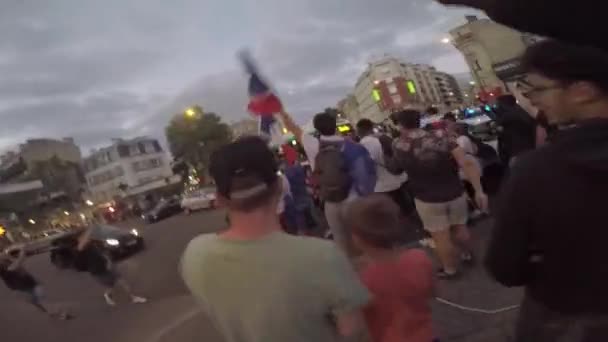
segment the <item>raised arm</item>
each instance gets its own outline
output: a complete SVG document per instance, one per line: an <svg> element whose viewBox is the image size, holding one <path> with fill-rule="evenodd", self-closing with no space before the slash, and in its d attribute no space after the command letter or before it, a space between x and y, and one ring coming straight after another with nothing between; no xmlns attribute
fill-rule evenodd
<svg viewBox="0 0 608 342"><path fill-rule="evenodd" d="M91 239L91 237L93 226L91 226L84 232L81 235L78 239L78 243L77 248L78 251L82 251L86 248L89 243Z"/></svg>
<svg viewBox="0 0 608 342"><path fill-rule="evenodd" d="M284 110L283 110L278 114L284 124L286 129L289 131L293 133L297 141L301 144L302 142L303 131L301 127L295 123L295 122L289 113L288 113Z"/></svg>
<svg viewBox="0 0 608 342"><path fill-rule="evenodd" d="M20 268L21 268L26 257L26 250L25 246L21 246L20 248L19 246L19 254L18 256L8 268L9 271L14 271Z"/></svg>

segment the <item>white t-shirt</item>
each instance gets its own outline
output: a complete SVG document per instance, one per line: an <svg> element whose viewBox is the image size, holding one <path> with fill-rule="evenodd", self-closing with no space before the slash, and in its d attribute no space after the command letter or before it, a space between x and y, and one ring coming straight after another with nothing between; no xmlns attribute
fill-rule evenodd
<svg viewBox="0 0 608 342"><path fill-rule="evenodd" d="M457 144L465 151L467 158L474 160L480 171L481 175L483 171L481 164L479 160L476 156L477 148L467 136L461 135L456 140ZM466 180L466 176L462 170L459 170L459 174L461 179Z"/></svg>
<svg viewBox="0 0 608 342"><path fill-rule="evenodd" d="M407 181L407 176L404 172L400 175L395 175L389 172L385 167L386 163L384 157L384 153L382 149L382 146L378 138L373 136L367 136L362 138L360 142L368 151L372 159L376 165L377 183L376 181L375 192L388 192L399 189L404 182Z"/></svg>
<svg viewBox="0 0 608 342"><path fill-rule="evenodd" d="M281 178L282 186L282 192L277 208L277 214L280 214L279 215L283 213L285 209L285 197L287 196L291 196L291 194L289 182L285 175L281 173L279 176L280 180Z"/></svg>
<svg viewBox="0 0 608 342"><path fill-rule="evenodd" d="M460 135L456 140L457 144L465 151L465 153L472 155L476 155L476 148L468 137L464 135Z"/></svg>

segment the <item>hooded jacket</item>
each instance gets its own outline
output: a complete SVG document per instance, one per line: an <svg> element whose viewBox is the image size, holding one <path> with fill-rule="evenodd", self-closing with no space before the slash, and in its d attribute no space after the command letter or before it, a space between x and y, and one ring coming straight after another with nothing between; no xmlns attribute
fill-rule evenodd
<svg viewBox="0 0 608 342"><path fill-rule="evenodd" d="M608 119L592 119L556 133L551 143L523 155L516 162L509 177L502 189L496 214L495 224L485 262L491 275L506 286L526 286L527 293L550 309L565 313L579 314L588 313L608 313L608 268L606 261L608 246Z"/></svg>

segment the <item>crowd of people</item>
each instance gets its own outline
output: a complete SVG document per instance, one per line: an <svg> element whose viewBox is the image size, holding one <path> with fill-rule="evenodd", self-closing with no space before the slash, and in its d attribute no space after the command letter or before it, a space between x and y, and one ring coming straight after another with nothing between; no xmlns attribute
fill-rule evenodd
<svg viewBox="0 0 608 342"><path fill-rule="evenodd" d="M317 114L312 122L320 137L305 134L285 110L276 114L303 147L324 203L324 214L334 241L296 235L303 226L286 235L276 210L285 193L276 159L263 138L246 136L218 150L211 157L210 172L217 185L218 199L228 210L231 224L220 234L204 235L192 240L183 255L181 264L182 278L228 341L334 341L338 338L368 338L372 341L433 341L437 338L432 322L430 302L434 296L436 278L456 279L474 258L467 222L469 198L479 210L488 211L488 196L484 193L478 144L448 116L443 129L427 130L420 128L420 113L409 109L394 115L400 134L391 144L374 132L373 124L366 119L358 123L359 143L336 134L336 119L327 113ZM608 112L608 60L603 51L546 40L528 50L522 61L530 74L522 92L542 114L540 118L520 110L512 97L502 97L495 115L501 127L499 149L508 174L494 211L495 225L484 262L490 273L500 284L527 287L516 329L516 341L600 341L608 339L607 303L602 298L608 279L606 268L601 265L604 237L602 208L607 190L606 116ZM407 218L409 205L405 193L410 193L423 228L432 238L440 268L435 272L428 252L419 248L398 248L396 242L405 229L415 229L415 221ZM549 125L554 128L549 138L538 133Z"/></svg>
<svg viewBox="0 0 608 342"><path fill-rule="evenodd" d="M443 129L423 130L419 111L403 110L393 117L400 130L395 140L374 133L373 123L363 120L357 124L359 142L336 135L336 119L327 113L316 114L313 124L320 137L305 134L284 109L275 114L295 136L303 148L312 171L333 241L307 236L312 202L306 190L306 171L296 159L287 160L283 170L263 137L244 137L213 152L209 169L216 185L219 204L228 209L229 227L221 233L202 235L189 242L180 264L183 280L228 342L372 340L378 342L408 341L423 342L439 341L433 326L430 302L435 295L436 278L455 281L475 258L467 225L470 204L487 213L489 205L482 181L483 162L478 158L483 148L447 115ZM507 174L492 212L495 223L483 262L493 279L506 286L524 286L525 292L515 330L516 342L582 341L608 341L608 271L603 262L606 233L604 208L608 182L608 59L603 38L567 34L554 19L522 21L514 19L512 7L541 3L533 1L446 0L442 3L464 3L484 9L494 18L517 27L547 33L571 42L545 40L529 48L521 60L528 77L518 90L537 110L532 113L521 110L516 97L505 96L500 98L495 118L500 126L498 152ZM67 314L52 312L42 303L40 284L23 268L24 250L16 256L3 256L0 262L0 276L9 288L25 293L37 308L56 317L65 318ZM109 261L102 261L88 243L86 233L75 245L83 267L107 287L106 302L113 304L111 291L121 278ZM440 269L435 272L429 251L419 248L399 248L397 242L405 230L417 229L412 209L433 241ZM131 296L133 302L145 302L144 298Z"/></svg>

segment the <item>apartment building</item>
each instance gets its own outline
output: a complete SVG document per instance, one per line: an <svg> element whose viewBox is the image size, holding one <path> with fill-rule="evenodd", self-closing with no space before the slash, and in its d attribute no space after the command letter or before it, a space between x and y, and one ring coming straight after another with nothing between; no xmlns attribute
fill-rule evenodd
<svg viewBox="0 0 608 342"><path fill-rule="evenodd" d="M95 150L84 160L84 170L90 194L95 202L103 202L111 200L117 196L122 196L127 189L139 187L163 179L167 179L173 175L168 154L163 150L159 142L155 139L144 137L140 137L132 139L114 139L110 146Z"/></svg>

